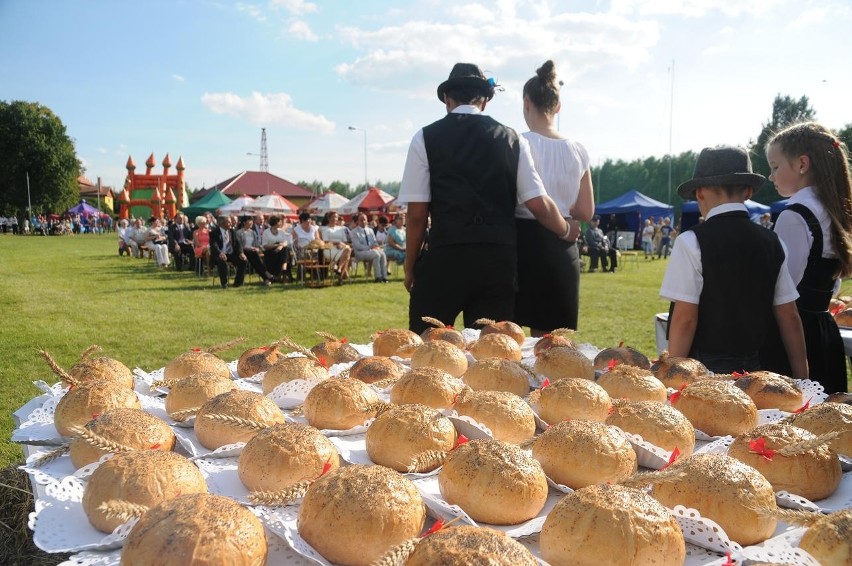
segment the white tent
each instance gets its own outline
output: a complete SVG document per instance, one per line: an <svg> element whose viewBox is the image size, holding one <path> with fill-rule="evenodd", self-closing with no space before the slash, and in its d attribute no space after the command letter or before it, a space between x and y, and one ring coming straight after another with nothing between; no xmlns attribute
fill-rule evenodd
<svg viewBox="0 0 852 566"><path fill-rule="evenodd" d="M333 191L327 191L313 200L304 208L316 214L324 214L331 211L337 212L344 205L349 201L347 198Z"/></svg>
<svg viewBox="0 0 852 566"><path fill-rule="evenodd" d="M255 202L255 198L245 195L244 195L234 200L230 203L220 208L220 213L229 214L238 214L245 211L243 210Z"/></svg>
<svg viewBox="0 0 852 566"><path fill-rule="evenodd" d="M293 215L297 215L297 207L289 200L276 193L272 193L258 198L252 203L244 208L244 211L256 213Z"/></svg>
<svg viewBox="0 0 852 566"><path fill-rule="evenodd" d="M384 210L387 204L396 197L376 187L373 187L357 195L350 200L337 211L341 214L350 215L362 211L367 212Z"/></svg>

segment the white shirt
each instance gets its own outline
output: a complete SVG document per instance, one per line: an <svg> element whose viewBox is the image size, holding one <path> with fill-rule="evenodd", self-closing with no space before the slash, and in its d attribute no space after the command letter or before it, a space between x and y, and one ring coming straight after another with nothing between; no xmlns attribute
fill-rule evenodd
<svg viewBox="0 0 852 566"><path fill-rule="evenodd" d="M661 287L660 297L670 301L681 301L693 304L699 304L700 296L703 289L703 277L700 248L696 237L693 231L689 230L683 233L676 239ZM785 304L796 300L799 296L787 267L786 256L776 281L773 305ZM737 203L725 203L710 210L706 218L708 220L718 214L735 211L742 211L747 212L745 205Z"/></svg>
<svg viewBox="0 0 852 566"><path fill-rule="evenodd" d="M797 285L804 275L811 246L813 242L813 237L803 217L794 211L782 211L776 221L774 230L787 248L788 267L793 280ZM830 218L815 193L813 187L806 187L798 191L790 197L788 204L800 203L812 211L819 222L822 231L823 241L822 258L837 258L834 248L830 230Z"/></svg>
<svg viewBox="0 0 852 566"><path fill-rule="evenodd" d="M414 135L409 148L397 203L406 204L411 202L422 203L431 202L430 171L423 132L422 128ZM520 153L517 177L517 202L521 203L547 194L544 184L534 166L528 142L523 136L519 136ZM452 110L452 113L475 114L481 114L480 109L473 105L461 105Z"/></svg>
<svg viewBox="0 0 852 566"><path fill-rule="evenodd" d="M324 226L320 227L320 233L323 240L327 242L346 242L348 239L347 234L347 230L344 226L340 225L338 226Z"/></svg>
<svg viewBox="0 0 852 566"><path fill-rule="evenodd" d="M570 218L570 209L575 203L578 197L581 179L590 166L587 150L580 144L571 140L550 138L534 132L526 132L521 136L528 141L535 168L540 176L549 196L555 201L562 217ZM535 218L526 206L520 204L516 207L515 216L520 218L531 219Z"/></svg>
<svg viewBox="0 0 852 566"><path fill-rule="evenodd" d="M286 241L290 246L292 243L292 237L283 230L278 227L277 234L273 234L272 229L265 229L261 237L263 247L264 246L271 246Z"/></svg>

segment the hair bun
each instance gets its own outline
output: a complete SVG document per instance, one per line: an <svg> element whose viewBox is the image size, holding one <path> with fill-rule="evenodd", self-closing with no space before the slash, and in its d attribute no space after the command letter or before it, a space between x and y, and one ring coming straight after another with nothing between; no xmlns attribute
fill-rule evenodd
<svg viewBox="0 0 852 566"><path fill-rule="evenodd" d="M556 76L555 70L555 66L552 60L547 60L541 67L537 69L536 73L539 78L544 82L549 83L554 83Z"/></svg>

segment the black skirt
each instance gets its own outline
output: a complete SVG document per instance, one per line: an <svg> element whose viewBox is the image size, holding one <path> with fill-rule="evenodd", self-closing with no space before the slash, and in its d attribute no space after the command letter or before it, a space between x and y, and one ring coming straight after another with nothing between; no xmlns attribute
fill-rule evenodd
<svg viewBox="0 0 852 566"><path fill-rule="evenodd" d="M559 328L576 329L578 320L580 263L577 244L563 241L535 220L516 219L518 246L518 290L516 297L514 321L520 325L547 331Z"/></svg>

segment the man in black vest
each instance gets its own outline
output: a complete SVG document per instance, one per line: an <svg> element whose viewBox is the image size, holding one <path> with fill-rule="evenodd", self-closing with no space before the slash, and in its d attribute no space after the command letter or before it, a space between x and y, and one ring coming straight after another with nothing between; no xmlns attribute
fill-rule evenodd
<svg viewBox="0 0 852 566"><path fill-rule="evenodd" d="M463 311L465 327L474 327L478 318L509 320L513 317L516 274L516 241L514 211L517 202L523 202L543 225L566 240L575 240L579 232L579 224L565 222L550 198L533 166L529 146L516 132L482 113L495 91L495 81L487 79L476 65L458 62L453 68L448 79L438 86L437 95L448 111L445 117L417 132L409 149L398 201L408 204L408 214L405 271L405 287L410 292L409 329L419 333L429 326L421 320L425 316L434 317L451 326ZM429 219L428 246L425 239Z"/></svg>
<svg viewBox="0 0 852 566"><path fill-rule="evenodd" d="M678 195L687 200L697 199L701 213L706 220L677 238L659 295L671 301L668 331L670 356L696 358L715 373L727 373L758 370L760 366L758 351L765 341L767 324L773 316L777 321L795 378L809 378L803 331L795 302L798 293L787 268L785 252L776 234L750 221L744 202L751 197L754 188L765 181L764 176L753 173L749 156L745 150L733 146L702 149L696 164L693 179L678 186Z"/></svg>

